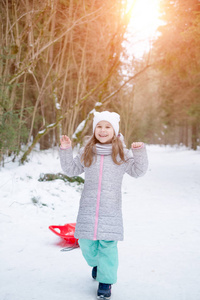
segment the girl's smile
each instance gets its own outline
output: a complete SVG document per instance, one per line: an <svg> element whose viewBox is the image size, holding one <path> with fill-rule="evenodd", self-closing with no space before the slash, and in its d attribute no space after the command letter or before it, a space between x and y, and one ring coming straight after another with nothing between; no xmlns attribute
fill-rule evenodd
<svg viewBox="0 0 200 300"><path fill-rule="evenodd" d="M114 130L111 124L107 121L100 121L97 125L94 133L97 140L101 143L107 143L111 141L114 135Z"/></svg>

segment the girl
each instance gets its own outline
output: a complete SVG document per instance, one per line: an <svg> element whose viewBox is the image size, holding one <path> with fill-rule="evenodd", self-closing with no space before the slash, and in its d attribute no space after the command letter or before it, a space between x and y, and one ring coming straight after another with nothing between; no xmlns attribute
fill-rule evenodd
<svg viewBox="0 0 200 300"><path fill-rule="evenodd" d="M91 276L99 282L97 293L97 299L110 299L111 295L111 285L117 282L118 257L117 242L123 240L123 231L121 189L123 175L127 172L130 176L137 177L141 176L146 173L148 164L146 151L144 143L136 142L131 145L132 151L127 150L122 137L119 133L119 126L120 116L114 112L103 111L94 113L93 126L93 135L87 143L85 147L80 149L80 154L73 158L71 143L70 139L65 135L61 137L60 157L62 170L69 176L75 176L85 172L85 182L80 201L79 210L76 223L75 236L79 240L79 244L83 255L89 266L93 267Z"/></svg>

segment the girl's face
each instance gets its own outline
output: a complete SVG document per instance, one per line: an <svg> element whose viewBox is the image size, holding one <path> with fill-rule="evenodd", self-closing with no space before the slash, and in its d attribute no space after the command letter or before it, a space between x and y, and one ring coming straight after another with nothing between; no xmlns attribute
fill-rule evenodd
<svg viewBox="0 0 200 300"><path fill-rule="evenodd" d="M109 122L105 121L100 121L96 126L94 133L97 140L101 143L107 143L111 142L112 139L114 135L114 130L112 126Z"/></svg>

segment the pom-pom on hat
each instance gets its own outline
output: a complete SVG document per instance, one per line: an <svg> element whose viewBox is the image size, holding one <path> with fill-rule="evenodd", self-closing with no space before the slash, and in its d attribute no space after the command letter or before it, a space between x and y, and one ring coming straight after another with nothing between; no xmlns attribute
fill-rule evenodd
<svg viewBox="0 0 200 300"><path fill-rule="evenodd" d="M108 121L112 126L115 132L116 136L118 135L119 131L119 127L120 115L114 112L104 111L102 112L94 112L93 127L93 131L94 133L97 124L101 121Z"/></svg>

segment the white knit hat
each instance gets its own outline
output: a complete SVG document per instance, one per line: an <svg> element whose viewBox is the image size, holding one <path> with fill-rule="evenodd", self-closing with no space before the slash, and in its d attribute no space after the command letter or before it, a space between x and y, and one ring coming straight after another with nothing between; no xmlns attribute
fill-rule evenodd
<svg viewBox="0 0 200 300"><path fill-rule="evenodd" d="M97 124L101 121L108 121L112 126L115 132L116 136L118 135L119 131L119 127L120 115L114 112L104 111L102 112L94 112L93 127L93 131L94 133Z"/></svg>

